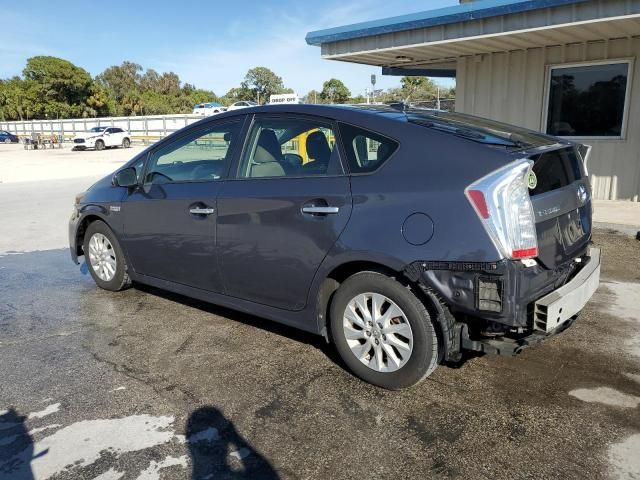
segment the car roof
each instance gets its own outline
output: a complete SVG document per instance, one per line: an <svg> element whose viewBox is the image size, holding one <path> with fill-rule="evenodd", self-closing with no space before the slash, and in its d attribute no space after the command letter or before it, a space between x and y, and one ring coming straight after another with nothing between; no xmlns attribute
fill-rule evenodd
<svg viewBox="0 0 640 480"><path fill-rule="evenodd" d="M345 121L352 119L356 121L366 121L366 116L400 122L409 123L436 130L469 140L490 145L521 149L558 143L559 139L539 132L508 124L484 118L466 114L433 109L415 107L400 103L393 104L348 104L336 105L290 104L266 105L242 110L246 113L257 112L286 112L325 116Z"/></svg>

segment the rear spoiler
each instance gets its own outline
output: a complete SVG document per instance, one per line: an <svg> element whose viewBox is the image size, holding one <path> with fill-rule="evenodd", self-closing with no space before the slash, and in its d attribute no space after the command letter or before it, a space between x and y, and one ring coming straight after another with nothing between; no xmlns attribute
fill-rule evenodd
<svg viewBox="0 0 640 480"><path fill-rule="evenodd" d="M587 164L592 150L592 145L578 144L576 147L579 154L582 160L584 167L586 177L587 176L589 176Z"/></svg>

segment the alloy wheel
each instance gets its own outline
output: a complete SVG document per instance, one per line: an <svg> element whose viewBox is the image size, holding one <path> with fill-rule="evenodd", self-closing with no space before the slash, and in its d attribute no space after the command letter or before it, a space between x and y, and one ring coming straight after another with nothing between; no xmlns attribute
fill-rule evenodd
<svg viewBox="0 0 640 480"><path fill-rule="evenodd" d="M112 280L116 274L117 260L116 254L114 249L108 238L104 235L100 233L94 233L89 242L89 263L98 277L103 281L108 282Z"/></svg>
<svg viewBox="0 0 640 480"><path fill-rule="evenodd" d="M389 298L381 294L368 292L357 295L348 303L343 316L343 330L348 345L354 355L365 365L378 372L393 372L403 367L410 358L413 350L413 333L407 317L401 308Z"/></svg>

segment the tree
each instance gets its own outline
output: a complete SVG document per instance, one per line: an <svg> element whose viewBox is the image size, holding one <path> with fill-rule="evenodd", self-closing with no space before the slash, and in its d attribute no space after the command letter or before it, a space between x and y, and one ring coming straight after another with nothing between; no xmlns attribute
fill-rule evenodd
<svg viewBox="0 0 640 480"><path fill-rule="evenodd" d="M350 97L351 93L344 83L337 79L333 78L325 82L324 82L322 91L320 95L322 99L325 103L346 103Z"/></svg>
<svg viewBox="0 0 640 480"><path fill-rule="evenodd" d="M140 85L142 65L126 61L121 64L122 65L109 67L96 78L97 82L101 84L118 103L122 102L125 97L132 94Z"/></svg>
<svg viewBox="0 0 640 480"><path fill-rule="evenodd" d="M406 76L401 78L400 82L401 84L401 92L404 102L408 104L411 100L418 101L433 100L437 95L437 90L438 88L434 81L426 77L418 76Z"/></svg>
<svg viewBox="0 0 640 480"><path fill-rule="evenodd" d="M37 93L32 82L23 80L19 77L14 77L10 79L0 81L0 117L4 120L10 120L32 118L34 109L34 103L37 98Z"/></svg>
<svg viewBox="0 0 640 480"><path fill-rule="evenodd" d="M64 102L71 105L83 103L89 94L93 80L88 72L66 60L48 56L37 56L28 59L23 72L24 79L35 82L45 100Z"/></svg>
<svg viewBox="0 0 640 480"><path fill-rule="evenodd" d="M202 103L213 102L217 102L221 103L221 99L216 96L214 92L207 90L201 89L197 89L193 86L189 86L193 88L185 88L190 84L186 84L183 88L183 95L188 99L192 106L196 104Z"/></svg>
<svg viewBox="0 0 640 480"><path fill-rule="evenodd" d="M273 71L265 67L256 67L249 70L246 75L244 80L241 85L241 89L249 89L253 94L253 99L259 102L265 103L271 95L282 93L284 89L284 85L281 77L277 76Z"/></svg>
<svg viewBox="0 0 640 480"><path fill-rule="evenodd" d="M245 85L243 85L239 88L235 87L230 89L225 95L222 100L222 104L228 105L240 101L252 100L255 98L254 93Z"/></svg>
<svg viewBox="0 0 640 480"><path fill-rule="evenodd" d="M115 105L105 88L99 84L94 83L92 87L90 96L86 99L86 103L89 108L95 112L92 116L108 116L116 113Z"/></svg>
<svg viewBox="0 0 640 480"><path fill-rule="evenodd" d="M349 99L349 103L354 104L361 104L366 103L366 99L367 100L363 95L358 95Z"/></svg>
<svg viewBox="0 0 640 480"><path fill-rule="evenodd" d="M304 103L311 104L323 103L322 102L321 93L316 90L310 90L303 99Z"/></svg>

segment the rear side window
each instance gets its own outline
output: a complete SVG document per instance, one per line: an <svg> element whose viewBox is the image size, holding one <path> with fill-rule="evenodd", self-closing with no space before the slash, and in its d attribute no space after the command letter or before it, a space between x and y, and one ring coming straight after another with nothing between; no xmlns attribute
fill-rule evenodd
<svg viewBox="0 0 640 480"><path fill-rule="evenodd" d="M533 171L536 175L537 179L537 186L530 194L533 196L544 193L564 187L583 177L580 167L580 161L573 148L563 149L555 150L538 155L530 158L534 161Z"/></svg>
<svg viewBox="0 0 640 480"><path fill-rule="evenodd" d="M350 125L340 123L339 127L346 153L347 159L351 173L364 173L371 172L379 168L397 149L399 145L398 142L371 131Z"/></svg>

